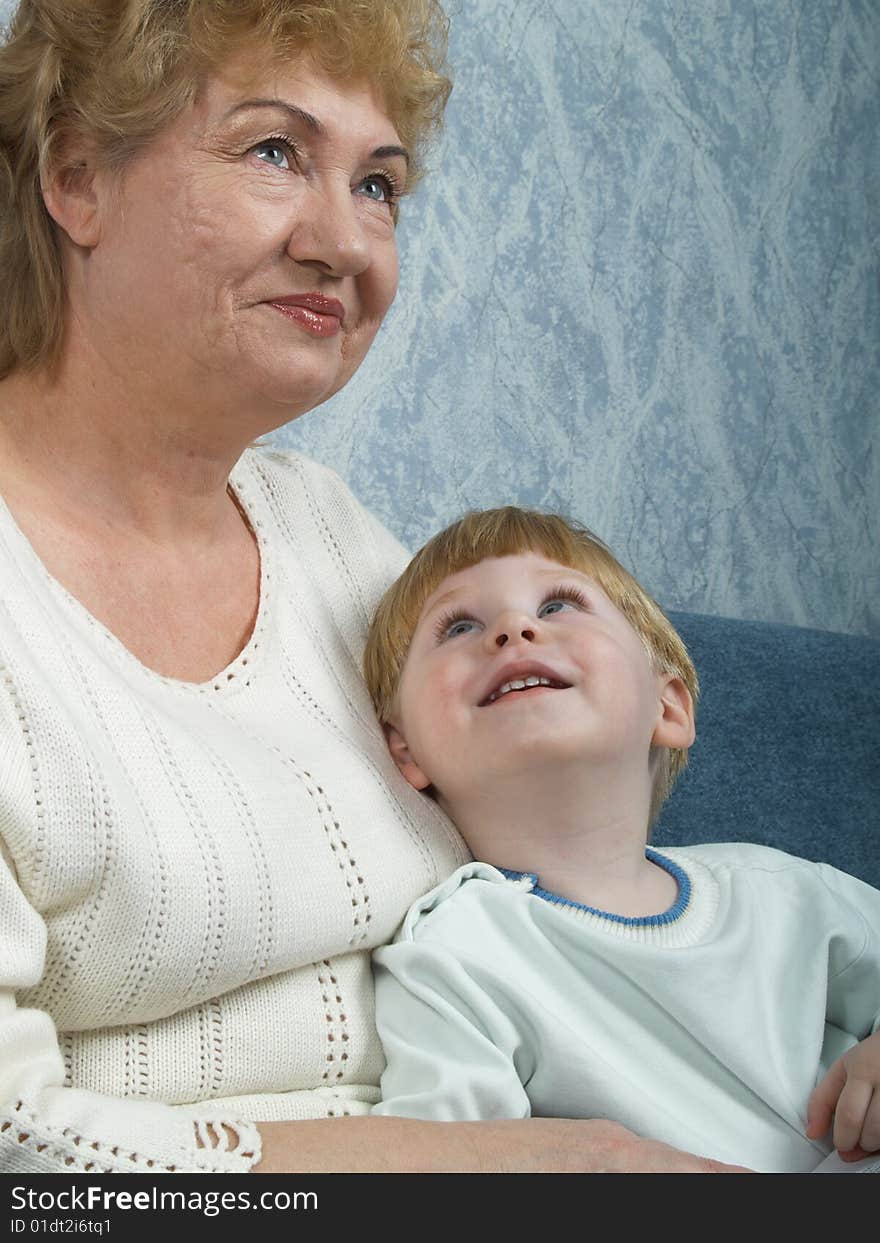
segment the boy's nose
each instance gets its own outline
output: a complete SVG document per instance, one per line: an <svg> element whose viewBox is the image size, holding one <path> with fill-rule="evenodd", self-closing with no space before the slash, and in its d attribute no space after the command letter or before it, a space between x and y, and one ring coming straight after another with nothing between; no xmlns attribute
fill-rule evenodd
<svg viewBox="0 0 880 1243"><path fill-rule="evenodd" d="M531 619L522 616L514 617L508 615L498 620L490 635L490 645L501 648L511 641L521 639L527 642L534 642L536 635L534 623Z"/></svg>
<svg viewBox="0 0 880 1243"><path fill-rule="evenodd" d="M498 647L504 647L510 640L511 636L505 631L500 631L495 638L495 642ZM535 635L534 630L530 628L522 628L519 635L525 640L530 642L534 641Z"/></svg>

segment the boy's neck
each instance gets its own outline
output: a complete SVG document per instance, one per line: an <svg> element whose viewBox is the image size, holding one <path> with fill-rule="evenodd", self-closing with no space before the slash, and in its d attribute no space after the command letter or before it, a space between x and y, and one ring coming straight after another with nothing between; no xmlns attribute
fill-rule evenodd
<svg viewBox="0 0 880 1243"><path fill-rule="evenodd" d="M460 830L475 859L511 870L537 874L541 887L571 901L622 916L638 917L663 913L676 901L677 885L671 876L645 857L651 787L632 779L632 775L608 770L587 771L581 763L575 773L549 769L507 775L503 781L488 780L471 791L458 791L454 800L439 799Z"/></svg>

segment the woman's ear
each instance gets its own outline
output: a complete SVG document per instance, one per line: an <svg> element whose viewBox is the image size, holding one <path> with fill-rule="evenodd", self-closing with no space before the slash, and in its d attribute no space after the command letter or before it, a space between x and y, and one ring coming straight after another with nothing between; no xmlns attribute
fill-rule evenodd
<svg viewBox="0 0 880 1243"><path fill-rule="evenodd" d="M652 745L678 749L686 749L692 745L695 737L695 716L692 696L685 683L680 677L666 674L660 675L659 694L660 715L652 739Z"/></svg>
<svg viewBox="0 0 880 1243"><path fill-rule="evenodd" d="M100 239L102 199L107 190L106 176L99 171L95 150L88 145L71 143L59 149L52 166L41 178L41 191L46 208L53 220L75 245L91 250Z"/></svg>
<svg viewBox="0 0 880 1243"><path fill-rule="evenodd" d="M409 784L416 790L425 790L431 783L430 778L426 775L413 758L407 743L397 727L389 723L384 723L383 729L390 753L400 771Z"/></svg>

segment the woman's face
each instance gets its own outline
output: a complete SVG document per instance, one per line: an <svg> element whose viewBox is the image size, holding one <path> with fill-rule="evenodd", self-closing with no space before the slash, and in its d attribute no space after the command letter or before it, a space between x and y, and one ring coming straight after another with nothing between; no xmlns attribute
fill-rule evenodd
<svg viewBox="0 0 880 1243"><path fill-rule="evenodd" d="M139 373L183 403L243 403L268 425L282 424L325 400L343 386L362 361L396 292L398 269L393 204L406 179L407 158L394 127L368 84L336 82L305 61L256 82L225 73L209 82L191 109L165 130L123 172L121 183L108 188L99 241L90 252L82 287L83 305L73 309L109 366L123 367L130 379Z"/></svg>

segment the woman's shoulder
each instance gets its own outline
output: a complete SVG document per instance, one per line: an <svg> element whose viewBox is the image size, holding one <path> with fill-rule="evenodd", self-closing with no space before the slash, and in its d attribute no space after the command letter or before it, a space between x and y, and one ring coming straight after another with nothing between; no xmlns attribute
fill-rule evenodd
<svg viewBox="0 0 880 1243"><path fill-rule="evenodd" d="M247 449L233 472L233 482L242 474L273 482L276 486L300 489L306 487L318 493L332 492L356 505L357 501L350 489L337 472L330 467L295 450L276 446L271 444L256 443Z"/></svg>
<svg viewBox="0 0 880 1243"><path fill-rule="evenodd" d="M242 505L261 536L261 547L289 561L294 560L299 570L306 573L337 620L348 645L359 663L368 622L381 594L404 567L409 557L399 543L364 507L335 470L292 450L259 444L247 450L232 472L231 483Z"/></svg>
<svg viewBox="0 0 880 1243"><path fill-rule="evenodd" d="M246 503L257 491L262 506L282 526L296 525L300 533L310 530L321 538L337 556L347 546L360 560L369 549L378 546L380 562L393 561L397 573L408 559L400 544L365 507L335 470L296 451L268 445L255 445L246 451L231 474L232 485Z"/></svg>
<svg viewBox="0 0 880 1243"><path fill-rule="evenodd" d="M247 450L231 474L230 481L251 522L263 536L272 531L279 533L287 549L296 548L298 556L307 559L328 559L339 567L361 554L369 539L368 518L363 508L337 473L330 468L295 451L257 445Z"/></svg>

